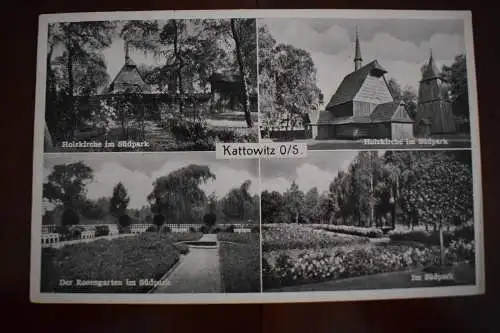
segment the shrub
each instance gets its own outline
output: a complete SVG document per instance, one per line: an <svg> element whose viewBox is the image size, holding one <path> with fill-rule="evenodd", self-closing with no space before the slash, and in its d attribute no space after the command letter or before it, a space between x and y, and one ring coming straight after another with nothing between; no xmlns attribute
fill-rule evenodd
<svg viewBox="0 0 500 333"><path fill-rule="evenodd" d="M449 261L454 262L467 262L473 265L475 264L475 245L474 241L468 241L464 239L460 239L456 240L452 240L448 246L445 251L446 257Z"/></svg>
<svg viewBox="0 0 500 333"><path fill-rule="evenodd" d="M204 225L199 228L199 232L204 233L202 234L206 234L210 232L210 227L206 226L208 225Z"/></svg>
<svg viewBox="0 0 500 333"><path fill-rule="evenodd" d="M156 232L158 231L158 227L156 225L153 225L149 226L146 230L146 232Z"/></svg>
<svg viewBox="0 0 500 333"><path fill-rule="evenodd" d="M118 220L121 227L126 227L130 226L131 222L131 218L126 214L122 215L121 215Z"/></svg>
<svg viewBox="0 0 500 333"><path fill-rule="evenodd" d="M129 234L131 233L131 229L130 226L123 227L119 225L118 230L119 230L119 234Z"/></svg>
<svg viewBox="0 0 500 333"><path fill-rule="evenodd" d="M185 255L189 253L189 249L188 245L187 245L183 243L178 243L176 244L175 245L176 249L180 252L178 253Z"/></svg>
<svg viewBox="0 0 500 333"><path fill-rule="evenodd" d="M258 226L254 226L251 228L251 232L254 233L260 233L260 227Z"/></svg>
<svg viewBox="0 0 500 333"><path fill-rule="evenodd" d="M81 238L82 231L86 230L82 227L77 225L73 225L68 228L68 231L66 235L65 236L65 240L76 240Z"/></svg>
<svg viewBox="0 0 500 333"><path fill-rule="evenodd" d="M78 214L74 209L68 208L69 209L65 209L61 217L61 225L66 226L76 225L79 223L79 219L80 219Z"/></svg>
<svg viewBox="0 0 500 333"><path fill-rule="evenodd" d="M196 233L197 232L194 227L189 227L189 232L192 233Z"/></svg>
<svg viewBox="0 0 500 333"><path fill-rule="evenodd" d="M95 237L106 236L108 236L110 231L108 226L106 225L102 225L104 226L96 226L95 229Z"/></svg>
<svg viewBox="0 0 500 333"><path fill-rule="evenodd" d="M373 238L378 238L383 236L383 231L377 228L367 228L351 226L343 225L327 225L320 228L327 231L358 236Z"/></svg>
<svg viewBox="0 0 500 333"><path fill-rule="evenodd" d="M217 233L222 232L222 229L219 227L214 227L216 228L212 228L211 233Z"/></svg>
<svg viewBox="0 0 500 333"><path fill-rule="evenodd" d="M165 221L165 217L163 216L164 215L158 214L153 217L153 224L159 227L163 225Z"/></svg>
<svg viewBox="0 0 500 333"><path fill-rule="evenodd" d="M227 227L224 232L229 233L234 233L235 226L233 225L231 225Z"/></svg>
<svg viewBox="0 0 500 333"><path fill-rule="evenodd" d="M203 216L203 218L204 224L210 227L214 226L216 222L217 218L216 214L214 213L208 213Z"/></svg>
<svg viewBox="0 0 500 333"><path fill-rule="evenodd" d="M168 226L162 226L160 230L161 230L161 232L165 233L169 233L171 232L171 228Z"/></svg>
<svg viewBox="0 0 500 333"><path fill-rule="evenodd" d="M57 233L61 235L65 235L68 234L69 230L70 229L66 226L56 226L55 231Z"/></svg>

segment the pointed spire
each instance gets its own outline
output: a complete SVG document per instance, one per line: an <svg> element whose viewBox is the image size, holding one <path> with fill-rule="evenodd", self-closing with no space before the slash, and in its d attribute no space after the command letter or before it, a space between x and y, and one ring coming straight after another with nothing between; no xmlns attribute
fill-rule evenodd
<svg viewBox="0 0 500 333"><path fill-rule="evenodd" d="M355 50L355 55L354 59L355 67L355 71L359 69L360 68L362 64L362 60L360 47L359 36L359 32L357 24L356 27L356 31Z"/></svg>
<svg viewBox="0 0 500 333"><path fill-rule="evenodd" d="M439 78L438 70L434 61L432 49L430 49L430 53L428 63L425 69L424 70L422 80L429 80L437 78Z"/></svg>
<svg viewBox="0 0 500 333"><path fill-rule="evenodd" d="M124 45L125 55L125 66L129 66L134 67L136 66L134 62L132 60L129 55L129 42L127 41L126 40Z"/></svg>
<svg viewBox="0 0 500 333"><path fill-rule="evenodd" d="M128 41L125 41L124 45L125 53L125 59L126 61L129 57L129 45Z"/></svg>

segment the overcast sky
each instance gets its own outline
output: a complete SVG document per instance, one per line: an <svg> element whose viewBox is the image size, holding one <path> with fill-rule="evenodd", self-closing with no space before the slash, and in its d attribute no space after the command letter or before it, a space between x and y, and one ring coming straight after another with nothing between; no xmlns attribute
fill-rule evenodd
<svg viewBox="0 0 500 333"><path fill-rule="evenodd" d="M275 190L283 193L288 189L294 180L301 190L305 192L316 186L320 193L328 190L330 182L334 180L339 170L345 170L358 153L357 151L308 151L306 158L290 159L261 159L261 185L262 191L267 190L271 191ZM386 150L378 150L378 155L382 157Z"/></svg>
<svg viewBox="0 0 500 333"><path fill-rule="evenodd" d="M258 24L266 24L269 30L278 43L286 43L309 51L318 71L317 78L319 87L325 95L325 100L328 101L340 83L343 77L354 70L354 46L356 30L358 24L363 65L375 59L388 71L388 77L394 77L402 86L409 85L417 89L421 75L420 68L428 59L431 48L439 69L444 64L451 64L455 56L465 52L464 31L463 21L454 19L426 20L416 19L261 19Z"/></svg>
<svg viewBox="0 0 500 333"><path fill-rule="evenodd" d="M213 152L171 152L165 153L121 153L46 154L44 162L44 183L52 170L54 165L71 163L81 161L93 169L94 181L87 186L87 197L92 200L103 196L110 197L114 186L121 181L127 190L130 197L129 208L138 208L147 204L146 197L153 189L152 183L159 177L167 175L171 172L190 164L207 165L216 176L215 180L201 186L207 195L214 191L220 197L224 196L231 188L238 187L246 180L252 180L252 185L250 189L251 194L259 193L258 182L258 160L217 160Z"/></svg>

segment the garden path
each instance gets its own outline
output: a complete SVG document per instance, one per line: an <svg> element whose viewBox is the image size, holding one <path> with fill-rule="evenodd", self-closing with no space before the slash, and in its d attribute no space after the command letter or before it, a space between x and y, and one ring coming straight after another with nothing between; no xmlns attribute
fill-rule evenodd
<svg viewBox="0 0 500 333"><path fill-rule="evenodd" d="M221 291L221 277L219 263L218 242L216 247L205 247L189 246L190 252L183 258L178 266L167 276L163 278L161 285L152 292L157 293L216 293ZM216 234L206 234L198 241L203 242L217 242L217 238Z"/></svg>

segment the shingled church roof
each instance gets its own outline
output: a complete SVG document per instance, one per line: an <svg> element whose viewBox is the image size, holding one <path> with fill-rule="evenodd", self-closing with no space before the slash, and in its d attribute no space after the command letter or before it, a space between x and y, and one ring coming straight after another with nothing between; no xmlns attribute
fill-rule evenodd
<svg viewBox="0 0 500 333"><path fill-rule="evenodd" d="M344 77L343 81L342 81L337 90L327 105L325 109L330 109L335 106L341 104L348 102L353 100L363 84L365 80L370 74L378 77L383 75L388 72L379 64L377 60L371 62Z"/></svg>
<svg viewBox="0 0 500 333"><path fill-rule="evenodd" d="M391 121L412 123L413 121L409 116L404 107L404 104L399 102L390 102L377 105L370 116L371 122L387 122Z"/></svg>
<svg viewBox="0 0 500 333"><path fill-rule="evenodd" d="M136 65L130 57L126 55L125 59L125 63L108 88L107 93L110 94L133 93L141 92L145 92L149 91L149 86L146 84L138 70Z"/></svg>

